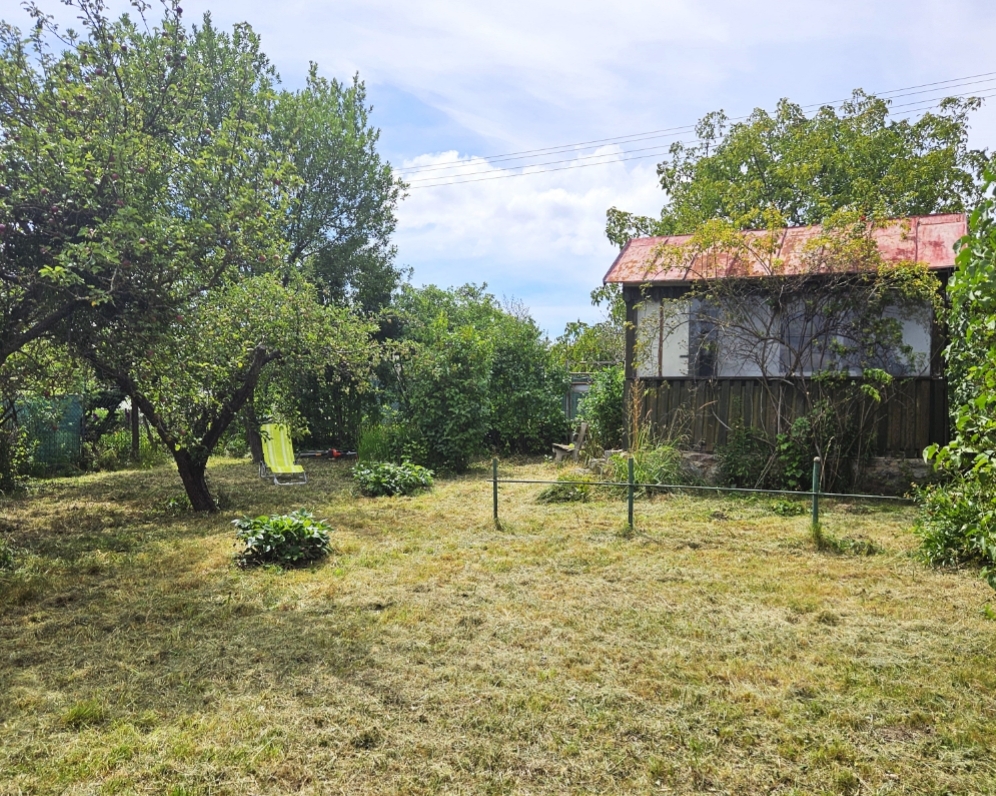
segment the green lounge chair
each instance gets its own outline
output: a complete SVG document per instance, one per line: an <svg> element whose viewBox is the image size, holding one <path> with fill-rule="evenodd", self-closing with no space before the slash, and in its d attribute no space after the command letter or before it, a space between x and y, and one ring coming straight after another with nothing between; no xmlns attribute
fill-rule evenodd
<svg viewBox="0 0 996 796"><path fill-rule="evenodd" d="M275 485L290 485L307 483L307 475L303 467L295 462L294 451L288 428L285 424L267 423L260 426L263 448L263 460L260 464L260 478L272 477Z"/></svg>

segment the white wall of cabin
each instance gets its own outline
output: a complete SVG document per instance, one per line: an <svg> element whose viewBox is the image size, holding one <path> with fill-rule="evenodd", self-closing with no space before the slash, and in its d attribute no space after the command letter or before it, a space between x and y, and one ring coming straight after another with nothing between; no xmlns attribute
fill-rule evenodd
<svg viewBox="0 0 996 796"><path fill-rule="evenodd" d="M689 308L678 301L666 309L662 336L661 329L660 301L645 298L636 306L637 324L637 350L634 362L638 378L676 378L688 376L691 359L689 355L690 335ZM720 334L715 374L720 377L753 378L762 376L762 363L774 374L781 368L780 350L771 349L767 351L739 350L728 339L726 346ZM922 317L901 319L903 344L910 347L914 355L915 369L905 376L929 376L932 329L928 311L924 311ZM898 309L886 314L899 319ZM759 325L767 319L758 318Z"/></svg>

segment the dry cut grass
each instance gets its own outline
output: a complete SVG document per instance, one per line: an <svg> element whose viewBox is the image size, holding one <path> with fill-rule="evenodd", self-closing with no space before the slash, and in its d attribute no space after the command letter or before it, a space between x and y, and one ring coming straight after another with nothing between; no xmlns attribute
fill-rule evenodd
<svg viewBox="0 0 996 796"><path fill-rule="evenodd" d="M349 794L777 793L976 794L996 792L996 648L987 587L971 572L925 570L911 559L910 509L826 508L827 533L868 538L883 551L868 557L815 551L804 516L777 516L768 501L670 496L637 504L638 535L622 533L626 507L618 498L573 505L537 505L537 486L503 487L501 530L490 523L490 489L483 470L415 498L368 499L355 496L341 464L314 464L308 487L280 488L261 483L246 463L220 462L210 472L229 509L212 518L175 511L178 480L170 470L104 474L39 483L30 494L0 504L0 531L20 549L16 570L0 573L0 793ZM233 565L233 517L308 508L334 525L335 556L322 565L297 571L240 570ZM518 477L552 477L552 465L528 464L506 469Z"/></svg>

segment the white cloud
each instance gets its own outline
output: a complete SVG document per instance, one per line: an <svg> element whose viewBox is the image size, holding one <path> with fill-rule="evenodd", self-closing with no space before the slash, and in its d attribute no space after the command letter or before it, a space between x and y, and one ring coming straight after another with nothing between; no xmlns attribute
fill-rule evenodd
<svg viewBox="0 0 996 796"><path fill-rule="evenodd" d="M515 173L478 158L460 157L455 152L420 156L405 163L404 168L459 165L459 173L473 172L477 182L414 189L401 207L397 240L402 262L416 263L415 281L448 285L469 281L486 281L496 293L521 297L544 327L556 335L568 320L597 318L599 312L591 308L587 294L598 285L617 252L604 236L606 208L614 206L651 214L658 213L663 197L657 184L654 161L633 164L612 160L600 165L539 174L539 168L525 169L526 176L507 176ZM619 153L618 147L603 147L596 152L609 158ZM446 170L426 172L421 175L453 173Z"/></svg>
<svg viewBox="0 0 996 796"><path fill-rule="evenodd" d="M461 144L448 139L456 134L489 152L528 149L692 123L704 113L721 107L734 116L787 96L803 104L841 98L857 86L876 91L991 71L991 43L996 37L996 5L990 0L763 0L749 4L738 0L619 0L615 2L536 0L423 0L406 3L393 0L184 0L185 18L196 21L209 8L220 27L246 19L262 35L264 49L291 86L301 79L310 60L318 61L324 73L343 77L358 71L375 95L379 86L401 94L447 120L413 144L387 129L392 158L409 157L405 164L468 162L466 154L438 154ZM448 285L474 280L526 299L545 327L557 332L565 319L588 313L587 292L598 283L615 253L603 234L605 209L614 206L654 214L663 200L650 160L413 191L401 208L398 242L402 261L416 267L416 279ZM996 97L973 119L973 145L996 145ZM401 131L415 130L405 108L374 112L374 123ZM54 0L42 0L62 20L73 16ZM3 17L27 25L25 13L11 10ZM126 0L110 0L113 11L127 9ZM482 164L482 177L503 164Z"/></svg>

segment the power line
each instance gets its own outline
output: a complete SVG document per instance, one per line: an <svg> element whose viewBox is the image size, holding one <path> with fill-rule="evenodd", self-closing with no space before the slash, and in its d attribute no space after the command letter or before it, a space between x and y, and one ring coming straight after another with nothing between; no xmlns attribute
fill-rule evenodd
<svg viewBox="0 0 996 796"><path fill-rule="evenodd" d="M420 186L417 184L435 180L446 180L486 173L495 161L474 158L468 161L446 164L428 167L414 173L411 178L411 187L429 187L425 185ZM890 106L895 109L918 105L934 106L941 100L951 97L979 96L976 91L953 95L948 94L943 97L927 98L910 103L906 103ZM593 158L611 157L618 153L603 153L561 160L522 165L521 168L551 165L572 161L587 160ZM447 169L452 170L457 169L458 173L441 174L437 176L421 176L427 172ZM631 150L624 150L623 154L651 150L660 150L660 146ZM990 91L996 89L996 85L985 86L984 91ZM923 92L911 92L907 94L901 94L896 97L909 96ZM992 83L996 81L996 77L988 81L976 81ZM674 128L689 131L690 127L684 128ZM679 143L686 144L695 142L685 141ZM985 94L982 99L993 95ZM660 151L660 154L666 153L666 149ZM475 171L466 171L472 167ZM972 83L964 83L963 85L972 85ZM825 104L819 107L828 107ZM950 86L956 88L961 86Z"/></svg>
<svg viewBox="0 0 996 796"><path fill-rule="evenodd" d="M483 156L478 158L493 163L509 160L519 160L546 154L558 154L565 150L599 144L620 143L634 143L641 140L679 134L693 130L696 125L684 125L639 133L530 150L521 151L491 156ZM923 93L928 93L971 85L996 81L996 72L989 72L915 85L876 93L872 96L883 98L893 94L892 99ZM452 168L460 164L435 164L431 166L412 166L395 170L399 175ZM803 110L836 105L851 101L849 98L800 106ZM735 117L728 117L728 121L737 121L749 118L750 113ZM914 91L917 89L928 89L925 91Z"/></svg>
<svg viewBox="0 0 996 796"><path fill-rule="evenodd" d="M656 150L645 154L626 157L619 157L644 150L631 150L620 153L605 153L601 155L593 155L575 159L548 162L534 165L544 166L567 162L578 164L528 171L496 174L480 177L474 176L485 172L474 172L452 175L443 175L416 180L409 186L411 190L459 185L469 183L526 176L612 164L655 157L667 153L674 142L666 149L655 147L644 148ZM936 97L893 106L897 108L921 105L926 107L911 108L898 116L910 116L935 106L940 102ZM970 93L948 96L974 96L984 99L996 96L996 89L990 93L974 95ZM595 158L604 158L597 163L576 163L580 160L587 160ZM686 145L698 143L694 140L675 142ZM448 182L433 182L436 180L452 180ZM523 168L531 168L528 164Z"/></svg>

